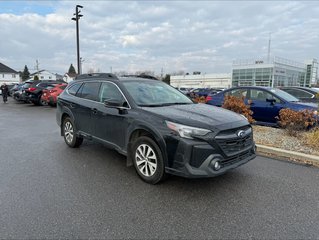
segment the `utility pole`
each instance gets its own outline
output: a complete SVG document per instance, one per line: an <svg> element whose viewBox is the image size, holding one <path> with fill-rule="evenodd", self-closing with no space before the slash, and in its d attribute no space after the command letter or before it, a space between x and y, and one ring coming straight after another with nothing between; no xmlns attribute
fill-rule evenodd
<svg viewBox="0 0 319 240"><path fill-rule="evenodd" d="M270 53L271 39L271 33L270 31L269 36L268 49L267 62L269 65L270 61Z"/></svg>
<svg viewBox="0 0 319 240"><path fill-rule="evenodd" d="M37 59L36 61L36 67L35 65L37 73L36 75L38 76L39 79L39 63Z"/></svg>
<svg viewBox="0 0 319 240"><path fill-rule="evenodd" d="M163 71L164 71L162 66L161 71L161 80L163 80Z"/></svg>
<svg viewBox="0 0 319 240"><path fill-rule="evenodd" d="M82 69L83 66L83 62L85 61L81 56L80 58L80 73L84 72L83 71L83 67Z"/></svg>
<svg viewBox="0 0 319 240"><path fill-rule="evenodd" d="M76 13L72 14L76 16L72 18L72 20L76 21L76 35L77 51L77 60L78 74L81 74L81 69L80 65L81 65L80 59L80 55L79 38L79 21L82 16L83 18L83 15L79 13L82 12L78 9L84 7L80 5L76 5L75 12Z"/></svg>

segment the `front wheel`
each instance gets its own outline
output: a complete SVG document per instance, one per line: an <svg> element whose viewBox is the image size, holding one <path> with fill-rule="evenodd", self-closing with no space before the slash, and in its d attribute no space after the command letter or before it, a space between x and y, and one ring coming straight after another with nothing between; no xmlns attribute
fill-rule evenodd
<svg viewBox="0 0 319 240"><path fill-rule="evenodd" d="M148 183L155 184L159 182L165 178L165 170L163 158L162 153L158 145L149 137L144 136L137 139L133 144L132 149L132 153L133 163L137 173L144 181Z"/></svg>
<svg viewBox="0 0 319 240"><path fill-rule="evenodd" d="M69 147L74 148L78 147L82 144L83 140L83 138L77 136L76 133L74 124L72 120L68 117L67 116L64 120L62 125L63 135L65 142Z"/></svg>

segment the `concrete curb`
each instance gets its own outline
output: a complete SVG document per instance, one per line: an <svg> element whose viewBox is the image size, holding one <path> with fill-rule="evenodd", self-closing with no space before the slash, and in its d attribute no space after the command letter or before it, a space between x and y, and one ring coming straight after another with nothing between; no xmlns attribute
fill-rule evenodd
<svg viewBox="0 0 319 240"><path fill-rule="evenodd" d="M319 167L319 156L311 155L298 152L290 151L282 149L267 146L263 145L256 144L257 148L257 154L261 155L278 157L278 158L287 160L301 163L313 165Z"/></svg>

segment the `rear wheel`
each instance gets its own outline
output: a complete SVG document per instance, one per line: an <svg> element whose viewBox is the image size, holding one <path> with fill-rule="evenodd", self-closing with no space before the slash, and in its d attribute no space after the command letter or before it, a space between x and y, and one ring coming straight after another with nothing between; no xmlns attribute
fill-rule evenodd
<svg viewBox="0 0 319 240"><path fill-rule="evenodd" d="M63 122L62 126L63 134L64 139L66 143L69 147L74 148L78 147L82 144L83 140L83 138L77 136L76 133L75 127L73 121L68 117L66 117Z"/></svg>
<svg viewBox="0 0 319 240"><path fill-rule="evenodd" d="M133 144L132 149L132 153L133 163L137 173L144 181L148 183L155 184L159 182L165 178L165 170L163 158L162 153L159 147L150 137L142 136L137 139Z"/></svg>
<svg viewBox="0 0 319 240"><path fill-rule="evenodd" d="M45 106L49 105L48 104L47 102L41 99L40 101L40 105Z"/></svg>

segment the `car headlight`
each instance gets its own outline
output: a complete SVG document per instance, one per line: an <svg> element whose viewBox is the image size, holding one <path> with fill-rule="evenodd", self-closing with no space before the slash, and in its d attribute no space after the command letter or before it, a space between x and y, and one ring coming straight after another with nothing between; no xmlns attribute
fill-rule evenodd
<svg viewBox="0 0 319 240"><path fill-rule="evenodd" d="M242 114L240 114L244 119L248 121L248 118L246 117Z"/></svg>
<svg viewBox="0 0 319 240"><path fill-rule="evenodd" d="M194 136L203 136L207 134L212 131L205 129L199 128L183 125L168 121L165 121L168 128L178 133L181 137L191 139L193 139Z"/></svg>

